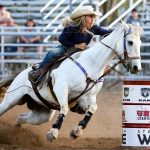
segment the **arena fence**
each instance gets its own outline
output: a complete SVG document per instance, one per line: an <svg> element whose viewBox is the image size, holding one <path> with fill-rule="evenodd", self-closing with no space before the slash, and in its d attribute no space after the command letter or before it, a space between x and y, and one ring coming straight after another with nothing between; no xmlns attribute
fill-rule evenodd
<svg viewBox="0 0 150 150"><path fill-rule="evenodd" d="M19 68L19 70L24 69L29 66L35 63L37 63L41 61L45 55L47 51L51 50L59 44L56 39L57 39L60 33L59 32L55 33L51 32L46 32L42 30L44 28L40 27L35 27L37 30L37 32L33 32L27 33L29 32L23 32L22 30L26 28L26 27L1 27L1 33L0 31L1 41L0 46L1 50L0 57L0 68L1 72L0 73L0 77L3 77L11 74L12 72L11 68L9 67L14 65L14 68L16 67L15 65L20 65L25 64L23 68ZM43 42L42 42L38 44L16 43L5 43L4 40L6 36L16 36L18 37L22 35L32 35L39 35L43 37L50 35L54 37L55 37L52 41L47 43ZM140 79L143 78L148 78L148 77L150 74L149 72L150 68L150 51L149 53L150 42L144 42L142 45L142 50L141 54L142 58L142 65L143 69L140 74L139 74L135 77ZM117 71L114 71L107 76L106 78L111 79L118 78L122 79L124 78L128 78L128 74L124 71L123 73L122 70L122 66L118 66L120 67L116 68ZM32 51L30 48L29 50L22 53L16 53L18 52L13 53L9 52L5 52L5 48L6 46L17 47L21 46L26 48L31 47L32 47ZM40 46L44 48L44 50L40 57L36 57L37 55L37 51L36 53L35 48L38 46ZM145 38L147 36L150 34L149 31L144 33ZM12 32L11 29L15 29L17 28L18 30L18 32ZM148 26L143 29L145 30L149 30ZM112 63L115 63L116 59L115 61L114 59ZM8 31L9 28L9 33Z"/></svg>

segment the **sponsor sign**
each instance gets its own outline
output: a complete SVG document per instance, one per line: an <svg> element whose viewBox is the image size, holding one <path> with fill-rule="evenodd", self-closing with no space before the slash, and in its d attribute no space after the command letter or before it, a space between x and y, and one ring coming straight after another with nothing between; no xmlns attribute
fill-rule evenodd
<svg viewBox="0 0 150 150"><path fill-rule="evenodd" d="M137 147L146 147L150 148L150 81L124 81L124 84L122 94L122 105L123 103L122 112L122 146Z"/></svg>
<svg viewBox="0 0 150 150"><path fill-rule="evenodd" d="M148 105L123 105L122 116L122 123L150 123L150 106Z"/></svg>
<svg viewBox="0 0 150 150"><path fill-rule="evenodd" d="M123 92L122 90L123 95L122 98L123 96L122 101L124 103L139 103L146 104L150 104L150 85L124 85L123 88Z"/></svg>
<svg viewBox="0 0 150 150"><path fill-rule="evenodd" d="M132 128L122 128L122 146L133 146L146 147L150 147L150 129L133 128Z"/></svg>
<svg viewBox="0 0 150 150"><path fill-rule="evenodd" d="M122 123L126 123L127 122L126 117L125 111L123 109L122 112Z"/></svg>

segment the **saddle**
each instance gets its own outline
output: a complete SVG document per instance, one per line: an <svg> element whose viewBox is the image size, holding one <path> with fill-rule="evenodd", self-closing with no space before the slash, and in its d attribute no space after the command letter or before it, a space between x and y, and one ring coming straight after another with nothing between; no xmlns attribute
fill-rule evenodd
<svg viewBox="0 0 150 150"><path fill-rule="evenodd" d="M68 53L66 53L53 61L53 63L46 64L42 69L39 69L37 64L36 63L33 67L32 65L32 69L29 73L28 78L31 83L37 85L41 82L43 77L44 77L49 70L50 74L52 70L58 68L62 62L70 56L77 52L83 51L80 49L71 48L66 52Z"/></svg>
<svg viewBox="0 0 150 150"><path fill-rule="evenodd" d="M47 66L45 67L45 71L43 75L39 77L38 81L39 80L40 82L49 70L49 76L47 81L48 83L49 88L53 97L55 100L56 101L58 102L55 94L53 90L52 80L50 74L52 70L58 68L63 61L73 54L77 52L79 52L82 50L80 49L76 50L75 50L68 53L64 54L64 56L59 59L52 65ZM48 108L56 110L60 110L60 106L57 104L50 102L52 103L50 103L42 97L37 88L37 87L39 83L39 82L37 83L36 81L36 83L31 80L30 80L32 87L36 95ZM80 105L76 104L75 106L71 106L71 109L69 109L73 112L76 112L80 114L86 113L85 112L85 110L78 106ZM36 71L37 68L32 67L33 70L29 73L35 72L33 71ZM72 99L69 105L73 103L74 102L76 98L74 99Z"/></svg>

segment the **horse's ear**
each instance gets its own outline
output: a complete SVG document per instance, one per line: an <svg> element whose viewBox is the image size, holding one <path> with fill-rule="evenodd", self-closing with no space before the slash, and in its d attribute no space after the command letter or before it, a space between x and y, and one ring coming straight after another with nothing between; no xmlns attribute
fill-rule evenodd
<svg viewBox="0 0 150 150"><path fill-rule="evenodd" d="M121 20L115 25L118 26L123 26L128 27L128 25L122 20Z"/></svg>
<svg viewBox="0 0 150 150"><path fill-rule="evenodd" d="M129 28L128 24L127 24L122 20L121 19L121 24L126 28L124 29L129 30Z"/></svg>
<svg viewBox="0 0 150 150"><path fill-rule="evenodd" d="M120 26L122 26L122 24L123 23L119 22L115 25L116 28Z"/></svg>
<svg viewBox="0 0 150 150"><path fill-rule="evenodd" d="M120 22L122 25L124 21L121 19Z"/></svg>

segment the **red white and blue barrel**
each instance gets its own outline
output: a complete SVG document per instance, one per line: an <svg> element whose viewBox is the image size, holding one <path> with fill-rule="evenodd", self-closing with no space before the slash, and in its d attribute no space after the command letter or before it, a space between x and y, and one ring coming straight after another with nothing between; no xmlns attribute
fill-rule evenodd
<svg viewBox="0 0 150 150"><path fill-rule="evenodd" d="M122 113L122 146L136 147L149 147L150 149L150 81L124 81L123 90L123 96L122 102L123 106Z"/></svg>

